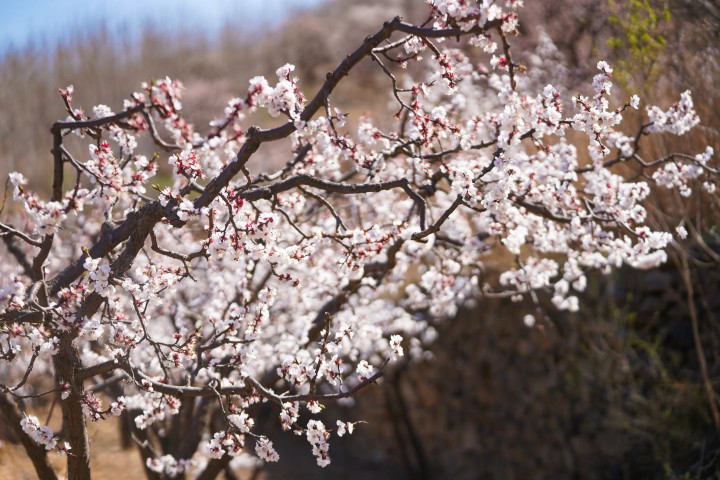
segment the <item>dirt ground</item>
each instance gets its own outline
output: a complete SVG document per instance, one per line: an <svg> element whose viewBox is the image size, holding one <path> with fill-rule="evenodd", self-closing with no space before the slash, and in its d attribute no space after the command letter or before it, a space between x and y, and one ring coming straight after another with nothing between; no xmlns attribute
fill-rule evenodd
<svg viewBox="0 0 720 480"><path fill-rule="evenodd" d="M92 423L88 425L91 453L91 468L94 478L101 480L115 478L145 478L139 455L135 449L123 450L120 445L118 418L112 417L101 423ZM3 442L0 446L0 479L30 480L37 478L33 467L21 446ZM51 461L61 477L65 474L65 457L55 454L50 454ZM57 419L53 418L50 424L52 429L57 430Z"/></svg>

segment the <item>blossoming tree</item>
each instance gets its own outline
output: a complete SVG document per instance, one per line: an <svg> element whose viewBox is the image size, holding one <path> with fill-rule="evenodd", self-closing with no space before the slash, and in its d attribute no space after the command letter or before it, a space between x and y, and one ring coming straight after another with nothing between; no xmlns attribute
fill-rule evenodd
<svg viewBox="0 0 720 480"><path fill-rule="evenodd" d="M267 462L280 459L271 439L256 432L253 404L272 402L283 429L306 437L319 466L330 464L330 438L354 431L351 421L325 425L315 417L324 403L348 397L377 380L389 362L433 337L428 320L452 316L462 303L489 294L537 301L537 292L548 292L557 309L575 310L589 270L609 271L624 264L648 269L665 261L665 250L677 232L656 231L645 225L645 200L653 184L689 195L697 184L712 193L716 184L710 148L695 156L680 153L649 160L640 152L644 136L661 132L682 135L698 123L689 92L667 110L646 108L646 120L631 137L621 132L624 112L639 108L639 99L612 100L612 67L600 61L591 94L564 99L552 84L538 89L511 55L509 36L517 32L519 0L496 1L428 0L430 14L421 26L394 19L369 36L334 69L308 100L290 64L277 69L277 79L253 78L246 93L233 99L205 137L182 117L181 84L168 78L141 85L117 113L100 104L88 115L74 105L72 86L60 91L70 117L53 125L53 193L47 202L29 190L19 172L9 176L20 212L0 226L6 260L0 263L0 408L18 433L41 478L56 478L46 452L67 453L68 478L90 478L87 423L129 411L149 478L173 478L192 471L211 479L236 456L252 454ZM388 93L397 105L389 128L363 119L351 133L341 106L332 105L334 90L362 59L371 59L387 78ZM20 406L19 399L55 395L62 406L63 429L57 434ZM263 144L289 138L288 162L276 170L263 169L257 153ZM486 277L483 262L500 251L514 258L493 284ZM248 126L247 114L264 109L278 121L275 128ZM65 147L65 136L72 134L87 140L89 153L78 158ZM429 76L414 81L402 71L410 61L424 63ZM151 182L162 164L172 171L172 185L163 188ZM52 388L38 391L34 378L53 377ZM638 173L629 179L616 171L619 163Z"/></svg>

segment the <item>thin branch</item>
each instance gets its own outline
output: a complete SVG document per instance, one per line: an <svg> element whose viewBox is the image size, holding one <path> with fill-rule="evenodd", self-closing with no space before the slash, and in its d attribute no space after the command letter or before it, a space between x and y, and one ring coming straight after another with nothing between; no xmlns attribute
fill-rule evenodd
<svg viewBox="0 0 720 480"><path fill-rule="evenodd" d="M418 241L430 235L438 232L444 223L457 208L459 205L463 204L463 200L461 195L458 195L455 200L451 205L441 216L434 224L420 232L413 233L411 237L414 240Z"/></svg>
<svg viewBox="0 0 720 480"><path fill-rule="evenodd" d="M27 235L6 224L0 223L0 237L10 236L14 236L19 238L30 245L40 248L42 245L42 241L34 239Z"/></svg>
<svg viewBox="0 0 720 480"><path fill-rule="evenodd" d="M161 138L158 132L154 121L151 114L147 110L143 109L142 113L147 122L151 136L155 144L164 150L169 152L174 151L181 151L182 149L177 145L168 143Z"/></svg>
<svg viewBox="0 0 720 480"><path fill-rule="evenodd" d="M409 197L415 202L419 210L421 228L425 229L425 204L423 199L411 188L408 179L400 179L376 183L358 183L354 184L340 183L324 180L305 174L301 174L264 187L260 187L249 190L240 196L244 199L250 201L263 199L270 200L279 193L303 186L307 186L320 189L332 193L351 195L379 192L399 188L406 192Z"/></svg>
<svg viewBox="0 0 720 480"><path fill-rule="evenodd" d="M336 222L336 232L338 232L341 226L343 230L347 230L341 218L335 210L333 206L323 197L301 187L297 188L306 195L316 200L325 206L329 210L331 214L334 218Z"/></svg>
<svg viewBox="0 0 720 480"><path fill-rule="evenodd" d="M63 130L71 130L86 129L99 128L106 125L112 124L124 119L131 117L135 114L142 111L146 108L144 104L140 104L126 110L110 116L95 119L76 121L59 121L54 123L51 129L52 133L59 133Z"/></svg>
<svg viewBox="0 0 720 480"><path fill-rule="evenodd" d="M282 395L276 394L262 385L251 376L244 379L245 386L223 386L215 387L210 385L201 387L187 386L177 386L159 382L154 380L145 374L140 369L127 365L121 366L133 379L138 386L143 389L152 388L153 391L179 398L196 397L235 396L247 396L254 392L262 397L281 405L285 402L300 401L307 401L311 399L310 394ZM363 388L381 378L385 367L389 362L389 358L385 361L373 375L349 390L333 393L312 395L313 400L332 400L350 397Z"/></svg>
<svg viewBox="0 0 720 480"><path fill-rule="evenodd" d="M720 433L720 409L718 406L718 400L710 379L706 357L699 328L699 322L694 295L693 279L689 265L687 252L683 249L679 248L678 256L680 260L680 272L685 286L687 301L691 322L694 344L706 395L708 404L716 430Z"/></svg>

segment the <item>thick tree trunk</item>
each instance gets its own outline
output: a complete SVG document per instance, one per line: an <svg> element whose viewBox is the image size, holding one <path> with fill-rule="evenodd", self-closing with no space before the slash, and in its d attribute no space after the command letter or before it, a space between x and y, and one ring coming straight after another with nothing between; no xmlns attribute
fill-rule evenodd
<svg viewBox="0 0 720 480"><path fill-rule="evenodd" d="M228 466L233 457L226 454L222 458L218 459L213 459L209 461L205 469L197 478L197 480L213 480L217 478Z"/></svg>
<svg viewBox="0 0 720 480"><path fill-rule="evenodd" d="M212 411L212 401L211 397L206 397L199 400L197 405L194 410L194 414L191 425L187 428L183 429L182 441L176 451L173 452L175 457L179 459L190 459L197 449L202 439L202 435L206 428ZM189 399L185 401L189 403L193 400Z"/></svg>
<svg viewBox="0 0 720 480"><path fill-rule="evenodd" d="M161 474L150 469L148 465L148 460L155 458L156 454L153 450L148 433L148 428L140 430L132 419L141 413L141 410L127 410L126 412L131 420L129 424L132 437L138 448L138 452L140 455L145 474L148 480L160 480L164 477Z"/></svg>
<svg viewBox="0 0 720 480"><path fill-rule="evenodd" d="M0 411L8 424L12 429L22 444L28 456L33 464L39 479L44 480L56 480L57 476L53 468L48 459L47 452L44 447L35 443L22 429L20 423L24 416L14 400L9 394L0 394Z"/></svg>
<svg viewBox="0 0 720 480"><path fill-rule="evenodd" d="M90 480L90 468L89 445L85 418L82 409L82 403L83 381L74 375L81 366L81 360L76 347L72 344L73 336L66 335L61 338L59 351L54 358L57 382L63 381L70 384L70 393L67 399L61 401L63 416L63 429L66 441L70 444L71 450L68 455L68 480Z"/></svg>

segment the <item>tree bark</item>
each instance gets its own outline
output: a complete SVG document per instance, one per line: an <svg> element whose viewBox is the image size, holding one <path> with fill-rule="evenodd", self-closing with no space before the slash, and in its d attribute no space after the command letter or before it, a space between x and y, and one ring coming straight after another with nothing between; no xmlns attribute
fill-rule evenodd
<svg viewBox="0 0 720 480"><path fill-rule="evenodd" d="M232 457L226 454L222 458L218 459L213 459L209 461L205 469L197 478L197 480L214 480L219 475L228 467Z"/></svg>
<svg viewBox="0 0 720 480"><path fill-rule="evenodd" d="M194 415L191 424L183 430L184 434L182 440L174 454L177 459L190 459L197 449L202 439L202 435L206 428L212 411L212 402L210 397L205 397L200 399L197 406L194 410ZM187 402L193 402L192 398Z"/></svg>
<svg viewBox="0 0 720 480"><path fill-rule="evenodd" d="M68 480L90 480L90 472L89 442L87 433L86 422L82 409L82 401L83 383L81 378L75 374L82 365L78 350L72 343L74 336L70 335L61 336L59 350L54 359L57 381L63 381L70 384L70 393L67 399L61 401L63 416L63 428L66 439L72 448L68 454Z"/></svg>

